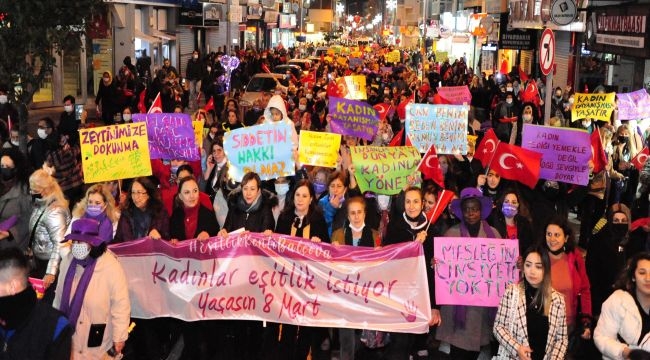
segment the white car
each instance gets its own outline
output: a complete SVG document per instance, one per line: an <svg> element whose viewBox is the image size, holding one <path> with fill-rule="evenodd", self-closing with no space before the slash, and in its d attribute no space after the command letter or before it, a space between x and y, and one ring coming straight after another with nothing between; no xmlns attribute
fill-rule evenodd
<svg viewBox="0 0 650 360"><path fill-rule="evenodd" d="M274 93L277 89L284 92L288 91L286 87L279 82L284 79L285 75L284 74L266 73L258 73L253 76L246 87L245 91L240 101L243 106L252 106L253 102L261 96L263 92L269 92Z"/></svg>

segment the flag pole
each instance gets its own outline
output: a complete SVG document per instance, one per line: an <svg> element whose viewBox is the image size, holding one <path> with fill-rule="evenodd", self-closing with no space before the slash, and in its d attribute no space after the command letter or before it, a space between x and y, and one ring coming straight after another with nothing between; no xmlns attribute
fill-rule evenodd
<svg viewBox="0 0 650 360"><path fill-rule="evenodd" d="M493 160L495 154L496 154L498 146L500 143L502 141L497 139L497 142L495 146L494 150L491 155L491 157L489 161L487 166L486 167L485 175L487 176L489 172L490 166Z"/></svg>

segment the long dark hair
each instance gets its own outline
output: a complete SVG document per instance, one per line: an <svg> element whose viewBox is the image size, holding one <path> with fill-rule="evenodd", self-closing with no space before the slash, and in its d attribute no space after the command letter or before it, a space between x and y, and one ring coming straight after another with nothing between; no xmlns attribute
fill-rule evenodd
<svg viewBox="0 0 650 360"><path fill-rule="evenodd" d="M149 198L147 202L147 208L151 210L155 214L162 210L163 206L159 191L155 185L148 178L144 177L137 177L131 182L123 208L126 211L130 213L134 210L135 206L133 201L131 192L133 187L133 184L137 182L144 188L147 193Z"/></svg>
<svg viewBox="0 0 650 360"><path fill-rule="evenodd" d="M288 214L293 215L295 211L295 204L294 200L295 192L301 187L307 187L312 200L309 206L307 214L304 218L309 218L317 209L317 201L315 192L312 183L307 179L300 179L295 185L291 191L287 196L285 202L285 206L283 210L282 209L282 214Z"/></svg>
<svg viewBox="0 0 650 360"><path fill-rule="evenodd" d="M551 283L551 268L550 259L547 248L538 244L539 245L534 245L525 250L522 258L524 262L529 254L533 253L537 253L540 257L542 263L543 273L542 281L535 294L532 300L532 305L545 313L543 314L548 314L548 310L550 306L552 290ZM522 279L525 286L529 286L523 270L521 274Z"/></svg>
<svg viewBox="0 0 650 360"><path fill-rule="evenodd" d="M184 184L191 181L197 184L197 188L199 186L198 182L195 177L190 175L191 176L186 176L180 179L178 185L178 189L177 193L174 198L174 207L183 209L184 205L183 202L180 198L181 191L183 187ZM200 207L200 202L198 204Z"/></svg>

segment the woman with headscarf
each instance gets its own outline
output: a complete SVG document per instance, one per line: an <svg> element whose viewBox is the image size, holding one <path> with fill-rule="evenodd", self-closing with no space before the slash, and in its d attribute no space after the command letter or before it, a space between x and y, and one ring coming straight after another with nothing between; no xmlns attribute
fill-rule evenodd
<svg viewBox="0 0 650 360"><path fill-rule="evenodd" d="M440 309L442 322L436 334L438 340L449 343L451 347L450 355L453 360L471 359L477 359L482 347L489 345L491 337L494 318L494 308L473 306L443 305ZM460 224L453 226L445 233L444 237L483 238L501 238L499 232L488 224L486 220L492 210L492 202L490 198L485 196L476 188L466 188L461 191L460 199L453 200L450 207L453 214L460 220Z"/></svg>
<svg viewBox="0 0 650 360"><path fill-rule="evenodd" d="M0 232L0 249L10 247L19 247L24 253L29 245L29 221L32 210L31 197L29 191L29 172L31 171L27 165L27 161L24 155L17 148L2 149L0 156L0 222L6 221L14 216L17 220L12 226L8 227Z"/></svg>
<svg viewBox="0 0 650 360"><path fill-rule="evenodd" d="M62 259L61 273L63 277L58 283L53 306L65 314L75 329L72 345L73 359L103 359L106 355L107 351L111 350L120 355L128 337L128 329L130 321L130 304L128 286L125 273L117 258L107 247L108 242L99 236L100 226L98 220L83 218L72 223L70 234L66 236L64 241L71 241L71 252Z"/></svg>

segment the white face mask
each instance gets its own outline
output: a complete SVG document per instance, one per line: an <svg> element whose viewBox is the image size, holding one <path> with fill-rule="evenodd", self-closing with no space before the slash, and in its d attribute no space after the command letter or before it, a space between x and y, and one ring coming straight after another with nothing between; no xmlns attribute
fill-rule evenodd
<svg viewBox="0 0 650 360"><path fill-rule="evenodd" d="M208 66L207 68L207 72L211 72L212 68Z"/></svg>
<svg viewBox="0 0 650 360"><path fill-rule="evenodd" d="M90 247L88 244L81 242L77 242L72 244L71 251L73 257L78 260L83 260L87 258L90 252Z"/></svg>
<svg viewBox="0 0 650 360"><path fill-rule="evenodd" d="M6 104L8 101L8 96L6 95L0 95L0 104Z"/></svg>
<svg viewBox="0 0 650 360"><path fill-rule="evenodd" d="M591 124L591 120L588 120L584 121L583 119L582 124L584 128L585 126L585 128L590 126Z"/></svg>
<svg viewBox="0 0 650 360"><path fill-rule="evenodd" d="M10 140L10 143L14 146L19 146L19 141L17 140Z"/></svg>
<svg viewBox="0 0 650 360"><path fill-rule="evenodd" d="M508 92L512 92L513 90L513 88L511 87L507 87L506 90Z"/></svg>
<svg viewBox="0 0 650 360"><path fill-rule="evenodd" d="M193 55L193 59L198 59L198 55Z"/></svg>
<svg viewBox="0 0 650 360"><path fill-rule="evenodd" d="M574 98L572 97L571 96L568 100L569 103L572 104L574 103Z"/></svg>
<svg viewBox="0 0 650 360"><path fill-rule="evenodd" d="M73 106L71 105L65 105L64 108L65 112L70 113L73 111Z"/></svg>
<svg viewBox="0 0 650 360"><path fill-rule="evenodd" d="M37 131L37 133L38 137L42 139L46 139L48 135L45 129L40 129L40 127Z"/></svg>
<svg viewBox="0 0 650 360"><path fill-rule="evenodd" d="M530 114L525 114L521 116L523 117L522 118L524 122L530 123L532 120L532 115Z"/></svg>
<svg viewBox="0 0 650 360"><path fill-rule="evenodd" d="M365 226L365 223L362 223L360 227L356 227L350 223L349 226L353 231L357 232L361 232Z"/></svg>
<svg viewBox="0 0 650 360"><path fill-rule="evenodd" d="M377 195L377 202L380 209L381 210L388 210L390 201L390 197L387 195Z"/></svg>
<svg viewBox="0 0 650 360"><path fill-rule="evenodd" d="M280 183L278 184L274 184L275 190L278 196L284 196L288 193L289 189L289 184L287 183Z"/></svg>
<svg viewBox="0 0 650 360"><path fill-rule="evenodd" d="M382 133L382 139L384 140L388 140L388 133Z"/></svg>
<svg viewBox="0 0 650 360"><path fill-rule="evenodd" d="M131 121L132 119L132 114L123 114L123 120L126 121Z"/></svg>
<svg viewBox="0 0 650 360"><path fill-rule="evenodd" d="M310 93L309 93L305 95L307 99L311 100L312 98L313 100L313 95Z"/></svg>
<svg viewBox="0 0 650 360"><path fill-rule="evenodd" d="M506 99L506 103L508 104L512 104L513 100L511 99Z"/></svg>
<svg viewBox="0 0 650 360"><path fill-rule="evenodd" d="M300 104L298 107L299 110L301 111L305 111L307 107L306 105Z"/></svg>

